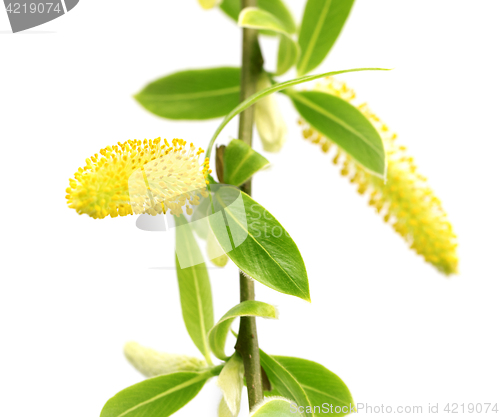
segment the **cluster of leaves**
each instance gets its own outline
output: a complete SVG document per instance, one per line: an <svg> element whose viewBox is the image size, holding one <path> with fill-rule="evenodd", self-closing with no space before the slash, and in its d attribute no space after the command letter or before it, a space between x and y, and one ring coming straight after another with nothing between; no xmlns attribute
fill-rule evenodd
<svg viewBox="0 0 500 417"><path fill-rule="evenodd" d="M357 70L339 71L316 75L306 75L323 61L335 42L348 16L353 0L308 0L297 38L297 26L282 0L258 0L258 8L240 9L240 0L223 0L219 7L242 27L258 29L262 35L279 36L278 66L273 73L263 71L270 80L269 85L240 104L240 68L225 67L180 71L152 82L136 95L138 102L152 113L168 119L197 120L225 117L208 145L207 157L210 156L216 138L229 121L242 111L273 93L281 91L290 98L301 117L373 173L383 176L385 168L383 145L378 133L360 111L344 100L322 92L300 92L293 89L295 85L329 75ZM243 382L242 361L237 352L225 354L226 341L232 323L237 317L248 316L277 319L276 307L260 301L245 301L230 309L218 322L214 323L211 286L205 263L182 268L176 258L177 271L184 322L191 338L206 360L197 370L189 369L156 376L123 390L108 401L102 411L101 417L169 416L194 398L209 378L217 376L224 395L218 415L237 415ZM226 147L222 158L223 174L219 173L219 182L227 186L216 190L218 182L211 179L215 193L211 201L212 213L223 210L224 216L209 216L209 233L196 231L201 236L213 236L226 254L245 274L277 291L310 301L308 278L304 263L297 246L275 217L248 195L237 188L268 164L268 160L237 138ZM261 364L270 383L269 399L254 410L252 415L289 415L295 406L300 415L315 416L315 407L326 402L346 410L353 402L348 389L339 377L319 364L303 359L270 355L260 351ZM202 255L191 227L177 227L176 244L196 259ZM300 77L279 83L273 77L287 73L294 66ZM182 216L175 219L178 226L189 225L188 219ZM278 237L264 232L274 228L284 231ZM228 203L236 199L243 203L240 209ZM212 355L222 361L223 365L213 365ZM251 222L257 213L260 222ZM347 415L349 411L339 411L339 415ZM198 209L192 216L201 215Z"/></svg>

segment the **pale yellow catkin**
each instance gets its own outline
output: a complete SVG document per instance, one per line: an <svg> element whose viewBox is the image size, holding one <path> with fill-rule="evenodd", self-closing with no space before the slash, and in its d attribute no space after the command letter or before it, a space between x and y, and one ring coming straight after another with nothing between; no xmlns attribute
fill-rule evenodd
<svg viewBox="0 0 500 417"><path fill-rule="evenodd" d="M341 167L340 173L357 186L358 194L369 194L369 205L374 207L383 217L384 221L388 223L407 241L411 248L445 275L458 273L457 238L439 199L429 186L426 178L420 174L412 157L408 155L406 147L399 144L397 137L365 104L356 106L372 123L382 138L387 158L387 176L386 181L370 173L340 148L302 120L298 122L302 126L304 139L320 146L325 153L334 147L336 151L332 162ZM354 91L341 82L333 78L329 78L315 86L316 90L335 95L353 104L356 97Z"/></svg>

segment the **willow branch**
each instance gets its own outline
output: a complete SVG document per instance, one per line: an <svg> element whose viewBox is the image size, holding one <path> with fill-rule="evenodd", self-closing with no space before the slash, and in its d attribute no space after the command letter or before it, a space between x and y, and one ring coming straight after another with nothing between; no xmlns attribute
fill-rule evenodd
<svg viewBox="0 0 500 417"><path fill-rule="evenodd" d="M256 323L255 317L240 317L240 323L239 334L235 348L239 352L243 359L248 392L249 407L251 408L263 399L261 368ZM256 92L257 80L262 68L263 62L258 41L258 30L243 28L243 34L240 101L243 101ZM252 106L241 113L239 119L239 139L251 146L254 120L254 107ZM254 282L240 272L240 301L255 300ZM257 0L242 0L242 8L257 6ZM251 179L240 188L247 194L251 194Z"/></svg>

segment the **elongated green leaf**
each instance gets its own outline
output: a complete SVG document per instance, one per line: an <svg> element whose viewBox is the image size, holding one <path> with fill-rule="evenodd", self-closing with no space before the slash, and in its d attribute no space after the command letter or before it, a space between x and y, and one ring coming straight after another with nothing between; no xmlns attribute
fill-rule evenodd
<svg viewBox="0 0 500 417"><path fill-rule="evenodd" d="M240 79L240 69L231 67L216 68L197 70L190 70L178 72L159 79L149 84L139 93L135 97L140 104L156 115L170 119L198 120L215 118L224 116L239 103Z"/></svg>
<svg viewBox="0 0 500 417"><path fill-rule="evenodd" d="M269 161L244 142L238 139L233 139L225 149L224 158L224 183L239 186L249 180L254 174L268 165L269 165Z"/></svg>
<svg viewBox="0 0 500 417"><path fill-rule="evenodd" d="M299 53L299 49L298 45L291 37L285 25L276 17L270 13L257 8L250 7L243 10L240 14L238 22L239 26L244 27L258 29L263 29L281 34L280 45L278 53L278 66L276 75L280 75L286 73L297 61Z"/></svg>
<svg viewBox="0 0 500 417"><path fill-rule="evenodd" d="M301 55L297 67L298 75L303 75L309 72L320 64L327 55L339 35L352 7L354 0L308 0L302 21L299 37L299 45L301 49Z"/></svg>
<svg viewBox="0 0 500 417"><path fill-rule="evenodd" d="M345 100L327 93L314 91L306 92L292 92L288 93L301 116L312 126L325 136L337 144L356 160L370 171L383 177L385 173L385 154L382 140L378 132L360 111Z"/></svg>
<svg viewBox="0 0 500 417"><path fill-rule="evenodd" d="M308 360L299 358L279 356L273 356L273 359L284 367L297 381L303 388L311 402L315 405L326 403L333 407L334 411L337 406L339 411L336 415L343 416L355 411L355 403L348 388L342 380L335 374L323 366L315 362Z"/></svg>
<svg viewBox="0 0 500 417"><path fill-rule="evenodd" d="M287 33L296 33L296 25L290 12L282 0L258 0L257 4L258 8L263 10L271 14L280 20L285 27ZM230 17L237 22L241 9L241 0L224 0L220 6L221 9Z"/></svg>
<svg viewBox="0 0 500 417"><path fill-rule="evenodd" d="M255 406L251 413L249 417L290 417L297 416L298 412L294 406L291 401L286 398L281 397L279 398L275 397L273 398L269 398L265 400L261 403Z"/></svg>
<svg viewBox="0 0 500 417"><path fill-rule="evenodd" d="M221 9L224 13L235 21L237 21L239 15L241 11L241 1L239 0L223 0L220 6Z"/></svg>
<svg viewBox="0 0 500 417"><path fill-rule="evenodd" d="M179 260L179 255L176 256L176 264L183 318L188 332L194 343L204 356L209 364L211 363L207 335L214 322L211 287L205 263L195 264L195 261L189 263L191 265L182 269ZM202 255L194 237L190 224L186 222L185 216L181 215L178 217L174 216L176 223L176 250L177 254L182 252L183 256L192 257L192 259L201 259Z"/></svg>
<svg viewBox="0 0 500 417"><path fill-rule="evenodd" d="M217 384L221 389L223 393L223 398L231 415L234 416L238 416L240 410L241 396L243 385L244 368L243 361L239 353L235 352L227 363L226 363L217 380Z"/></svg>
<svg viewBox="0 0 500 417"><path fill-rule="evenodd" d="M284 34L288 34L287 29L280 19L279 19L270 13L258 8L254 7L249 7L242 10L239 16L238 21L238 25L242 27L257 29L262 29L269 30Z"/></svg>
<svg viewBox="0 0 500 417"><path fill-rule="evenodd" d="M195 206L193 214L191 218L191 223L192 228L198 236L202 239L206 240L208 237L209 225L207 219L210 202L210 199L204 197L199 205Z"/></svg>
<svg viewBox="0 0 500 417"><path fill-rule="evenodd" d="M265 371L271 383L273 389L275 389L283 396L292 400L296 404L304 407L299 413L297 409L297 414L304 416L315 416L311 411L307 412L315 405L321 405L319 404L313 404L304 389L294 376L282 365L276 360L261 350L260 353L261 364ZM307 407L312 407L308 409Z"/></svg>
<svg viewBox="0 0 500 417"><path fill-rule="evenodd" d="M151 378L127 388L117 394L106 403L100 415L102 417L142 417L146 416L151 417L166 417L171 415L181 408L197 395L206 381L212 375L209 373L181 372Z"/></svg>
<svg viewBox="0 0 500 417"><path fill-rule="evenodd" d="M267 210L245 193L227 187L220 190L215 194L214 203L217 209L223 209L227 220L227 224L213 221L211 216L210 225L221 245L233 262L246 274L274 290L310 301L308 278L302 257L295 243L283 227ZM228 247L227 240L228 228L232 244Z"/></svg>
<svg viewBox="0 0 500 417"><path fill-rule="evenodd" d="M278 59L276 75L280 75L285 74L289 70L296 64L299 54L300 49L297 43L292 39L286 35L281 35L279 47L278 52Z"/></svg>
<svg viewBox="0 0 500 417"><path fill-rule="evenodd" d="M334 410L336 415L342 416L350 413L355 412L355 403L347 387L341 379L336 375L323 366L315 362L299 358L267 355L261 351L261 363L269 378L273 388L277 390L279 394L293 399L298 406L303 406L305 412L307 406L311 405L316 406L320 406L325 403L329 405L329 410ZM310 415L314 416L319 415L313 408Z"/></svg>
<svg viewBox="0 0 500 417"><path fill-rule="evenodd" d="M232 322L238 317L245 316L251 316L275 319L278 319L278 313L275 307L260 301L249 300L241 303L230 309L217 323L209 332L209 340L212 351L216 357L222 360L227 360L227 356L224 351L226 339Z"/></svg>
<svg viewBox="0 0 500 417"><path fill-rule="evenodd" d="M345 73L372 70L386 70L388 69L376 68L357 68L359 69L354 69L328 72L321 74L301 77L280 83L275 84L268 88L257 92L242 102L236 107L229 112L214 133L209 143L206 153L206 157L210 157L215 140L226 125L237 115L264 97L268 95L302 83L334 75Z"/></svg>

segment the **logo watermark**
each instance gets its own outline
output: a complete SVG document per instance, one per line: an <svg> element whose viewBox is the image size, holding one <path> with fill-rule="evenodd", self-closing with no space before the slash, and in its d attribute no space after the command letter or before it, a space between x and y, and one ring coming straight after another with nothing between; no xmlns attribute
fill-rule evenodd
<svg viewBox="0 0 500 417"><path fill-rule="evenodd" d="M292 402L290 405L290 412L297 415L310 414L321 414L342 415L358 413L359 414L410 414L412 415L419 414L497 414L500 412L498 403L446 403L442 404L436 403L429 403L425 405L390 405L380 404L360 403L344 405L337 405L326 403L320 405L300 406Z"/></svg>
<svg viewBox="0 0 500 417"><path fill-rule="evenodd" d="M74 8L78 4L79 0L50 0L46 1L34 0L22 0L18 1L4 0L4 4L6 9L12 30L14 33L26 30L43 24L62 16Z"/></svg>

